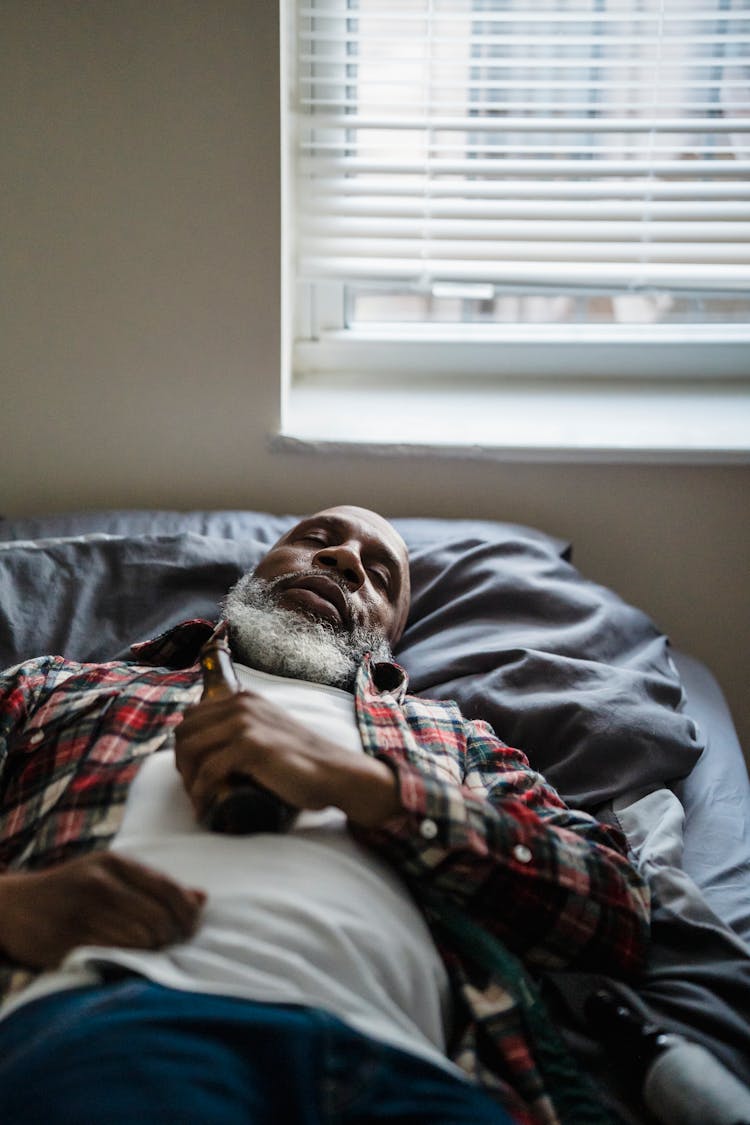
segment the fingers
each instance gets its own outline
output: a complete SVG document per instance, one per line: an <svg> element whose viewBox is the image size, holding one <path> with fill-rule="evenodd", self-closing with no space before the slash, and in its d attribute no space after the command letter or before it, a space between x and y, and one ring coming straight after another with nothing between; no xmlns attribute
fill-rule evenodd
<svg viewBox="0 0 750 1125"><path fill-rule="evenodd" d="M239 728L239 724L232 718L225 717L222 721L207 729L199 728L186 734L175 742L175 763L189 792L192 788L196 776L207 757L230 748L244 732Z"/></svg>
<svg viewBox="0 0 750 1125"><path fill-rule="evenodd" d="M203 820L204 815L216 797L228 787L234 787L243 777L252 782L253 774L249 772L246 758L237 751L236 747L229 746L217 752L207 755L194 775L188 792L199 820Z"/></svg>
<svg viewBox="0 0 750 1125"><path fill-rule="evenodd" d="M129 891L143 906L143 920L151 919L153 933L161 939L162 944L190 935L194 930L206 899L205 893L199 890L184 888L168 877L129 858L113 853L108 853L105 858L116 872L119 879L124 900L125 892Z"/></svg>
<svg viewBox="0 0 750 1125"><path fill-rule="evenodd" d="M261 740L253 736L261 724L260 698L244 693L239 693L225 700L203 701L187 711L176 731L175 742L175 760L188 792L192 791L196 776L209 756L226 750L233 746L242 747L243 760L249 770L253 753L259 749Z"/></svg>
<svg viewBox="0 0 750 1125"><path fill-rule="evenodd" d="M75 882L71 889L72 904L77 907L81 932L76 943L115 944L138 948L157 948L187 938L194 930L203 900L198 892L192 892L180 887L168 878L116 853L107 853L90 857L91 863L75 874Z"/></svg>
<svg viewBox="0 0 750 1125"><path fill-rule="evenodd" d="M182 720L177 729L182 735L206 727L217 725L230 716L250 716L274 713L283 716L283 712L277 712L273 705L263 697L250 691L242 690L224 698L203 700L186 708Z"/></svg>
<svg viewBox="0 0 750 1125"><path fill-rule="evenodd" d="M74 946L85 944L116 945L146 949L157 948L188 937L197 925L205 898L203 892L182 887L167 877L121 855L99 852L62 863L43 872L16 873L0 877L3 950L10 959L41 968L54 968Z"/></svg>
<svg viewBox="0 0 750 1125"><path fill-rule="evenodd" d="M208 804L233 774L245 775L298 808L317 809L331 803L341 788L341 773L351 773L350 754L339 746L324 739L287 715L262 697L243 692L221 701L202 701L188 711L175 733L175 761L199 820L203 819Z"/></svg>
<svg viewBox="0 0 750 1125"><path fill-rule="evenodd" d="M179 729L186 729L204 724L209 725L221 720L222 716L237 711L252 711L262 706L271 707L267 700L255 692L244 689L222 698L205 698L187 707L184 712L182 722Z"/></svg>

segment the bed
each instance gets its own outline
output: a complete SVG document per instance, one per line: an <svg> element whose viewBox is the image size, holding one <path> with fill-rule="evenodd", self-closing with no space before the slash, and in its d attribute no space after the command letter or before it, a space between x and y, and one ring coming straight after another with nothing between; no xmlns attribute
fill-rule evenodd
<svg viewBox="0 0 750 1125"><path fill-rule="evenodd" d="M750 1086L750 783L727 706L712 674L692 657L672 650L667 639L646 615L576 570L570 545L535 529L502 522L413 518L393 520L410 548L413 600L407 627L395 655L409 673L413 692L457 700L466 716L486 718L505 741L522 749L569 803L621 825L654 892L653 943L647 972L637 989L619 989L642 1013L706 1046ZM179 512L106 511L0 521L0 658L3 668L49 651L86 662L127 656L130 645L193 615L216 619L222 594L298 517L250 511ZM545 996L569 1044L608 1100L628 1122L650 1121L636 1095L592 1032L584 1013L585 999L602 981L586 973L552 975L543 984Z"/></svg>

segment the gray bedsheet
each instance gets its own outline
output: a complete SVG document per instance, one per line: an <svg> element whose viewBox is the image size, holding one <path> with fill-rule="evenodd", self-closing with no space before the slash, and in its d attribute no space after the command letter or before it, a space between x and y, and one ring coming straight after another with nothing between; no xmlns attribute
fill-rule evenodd
<svg viewBox="0 0 750 1125"><path fill-rule="evenodd" d="M675 652L674 657L686 691L686 708L704 733L707 748L689 775L671 786L685 809L683 866L703 892L709 907L750 944L750 780L727 704L717 683L705 666L686 654Z"/></svg>

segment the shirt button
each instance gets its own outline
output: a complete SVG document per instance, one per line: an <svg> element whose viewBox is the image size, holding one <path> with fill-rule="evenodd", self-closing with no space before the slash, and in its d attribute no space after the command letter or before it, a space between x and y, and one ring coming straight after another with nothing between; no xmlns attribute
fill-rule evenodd
<svg viewBox="0 0 750 1125"><path fill-rule="evenodd" d="M513 847L513 854L517 861L523 864L529 863L532 859L532 852L526 845L518 844Z"/></svg>
<svg viewBox="0 0 750 1125"><path fill-rule="evenodd" d="M438 828L436 823L431 819L424 819L419 826L419 831L422 837L427 840L434 839L438 833Z"/></svg>

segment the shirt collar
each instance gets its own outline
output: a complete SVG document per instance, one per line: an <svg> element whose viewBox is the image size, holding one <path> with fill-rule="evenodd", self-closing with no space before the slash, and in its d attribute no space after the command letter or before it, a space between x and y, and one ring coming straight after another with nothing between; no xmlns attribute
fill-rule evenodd
<svg viewBox="0 0 750 1125"><path fill-rule="evenodd" d="M176 669L186 668L196 663L201 648L218 629L217 624L207 619L195 618L181 622L153 638L133 644L130 649L137 662ZM408 688L408 673L395 661L373 661L369 653L365 660L362 669L377 693L393 695L398 701L402 700Z"/></svg>
<svg viewBox="0 0 750 1125"><path fill-rule="evenodd" d="M197 662L201 647L214 633L216 626L211 621L201 618L195 618L181 622L153 638L133 644L130 650L137 662L172 668L186 668Z"/></svg>

